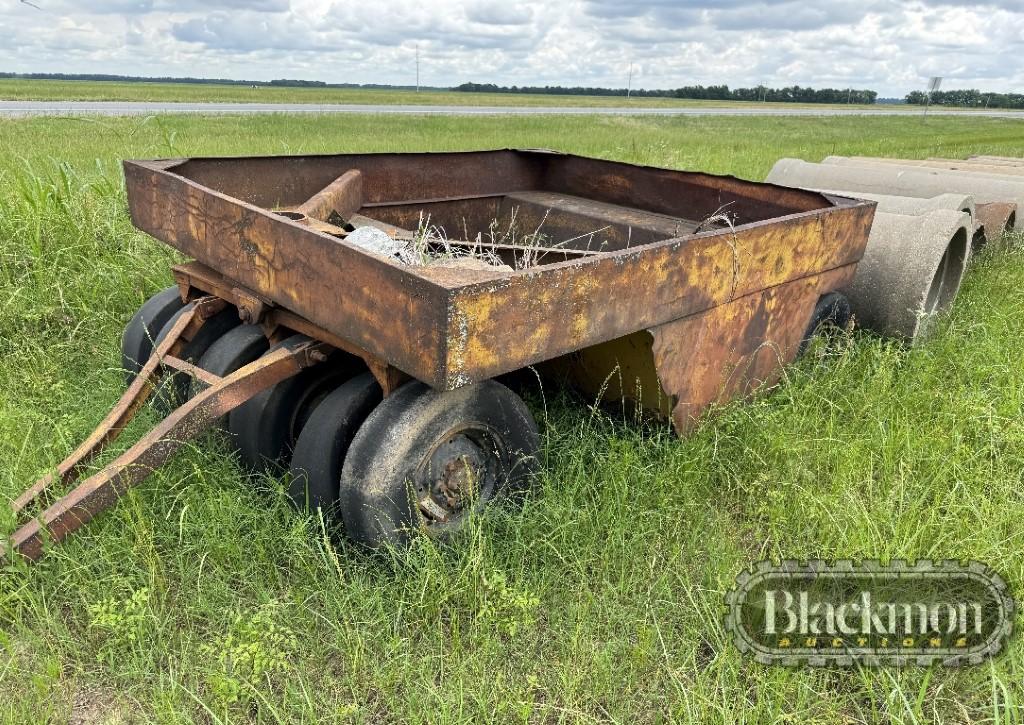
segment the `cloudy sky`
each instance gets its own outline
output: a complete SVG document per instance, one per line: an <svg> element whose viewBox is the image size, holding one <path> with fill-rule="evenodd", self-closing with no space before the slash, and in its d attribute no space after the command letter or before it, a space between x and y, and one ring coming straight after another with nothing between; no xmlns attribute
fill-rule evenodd
<svg viewBox="0 0 1024 725"><path fill-rule="evenodd" d="M0 70L217 77L267 80L284 77L340 82L413 84L416 46L420 48L422 84L445 86L470 81L506 84L625 86L630 63L634 64L634 87L667 88L688 84L854 86L899 96L923 86L932 74L947 77L944 87L975 87L983 90L1024 92L1024 0L990 2L843 0L725 0L713 3L684 0L372 0L32 0L40 10L21 0L0 0Z"/></svg>

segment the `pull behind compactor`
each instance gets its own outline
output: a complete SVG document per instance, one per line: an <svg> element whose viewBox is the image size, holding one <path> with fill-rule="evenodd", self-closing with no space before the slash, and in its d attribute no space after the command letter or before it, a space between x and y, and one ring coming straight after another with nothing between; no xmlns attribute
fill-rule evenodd
<svg viewBox="0 0 1024 725"><path fill-rule="evenodd" d="M295 503L339 518L346 536L368 545L401 544L416 533L442 534L493 499L526 487L537 468L538 431L527 405L495 377L532 367L540 376L575 386L588 395L631 401L685 432L708 406L771 383L822 321L844 324L847 313L840 290L850 285L870 232L874 203L715 176L630 165L544 151L501 150L488 152L183 159L124 162L133 224L194 260L172 269L177 285L150 298L126 326L122 352L128 388L106 419L72 455L12 503L25 522L12 536L8 548L32 560L95 516L206 428L227 428L244 465L265 470L286 466ZM148 398L167 415L159 425L108 465L79 482L91 460L115 439Z"/></svg>

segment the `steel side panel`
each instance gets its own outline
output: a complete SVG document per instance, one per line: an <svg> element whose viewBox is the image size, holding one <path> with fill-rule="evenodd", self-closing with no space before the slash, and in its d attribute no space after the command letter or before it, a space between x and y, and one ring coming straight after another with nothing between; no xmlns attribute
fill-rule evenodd
<svg viewBox="0 0 1024 725"><path fill-rule="evenodd" d="M346 154L287 156L205 158L189 159L172 168L171 172L232 197L264 208L298 205L350 169L360 169L365 203L371 203L505 192L511 190L537 188L541 181L548 155L501 150L495 151Z"/></svg>
<svg viewBox="0 0 1024 725"><path fill-rule="evenodd" d="M648 211L678 216L682 205L689 211L684 217L700 221L722 211L738 218L738 225L767 220L822 208L820 195L786 187L697 172L687 172L569 155L548 166L545 184L547 190L568 193L598 201L641 208Z"/></svg>
<svg viewBox="0 0 1024 725"><path fill-rule="evenodd" d="M642 407L648 414L671 420L680 434L685 434L711 405L757 391L758 387L776 382L784 366L793 360L819 295L849 283L855 271L855 264L789 283L767 290L762 290L704 312L583 349L539 366L542 375L571 384L589 399Z"/></svg>
<svg viewBox="0 0 1024 725"><path fill-rule="evenodd" d="M715 233L540 268L530 273L456 290L448 324L447 388L463 385L705 311L759 291L856 263L861 258L873 218L874 206L824 210L756 224L732 233ZM806 325L810 312L798 324Z"/></svg>
<svg viewBox="0 0 1024 725"><path fill-rule="evenodd" d="M447 290L384 261L345 246L325 236L169 174L128 163L125 167L133 224L228 277L354 343L434 387L443 387Z"/></svg>
<svg viewBox="0 0 1024 725"><path fill-rule="evenodd" d="M857 262L864 253L875 205L853 202L696 235L510 273L498 273L480 282L452 270L404 267L356 250L326 235L200 185L169 170L170 162L125 162L130 210L136 226L250 289L438 389L450 389L705 311L757 291ZM714 182L735 191L797 195L801 192L727 179Z"/></svg>
<svg viewBox="0 0 1024 725"><path fill-rule="evenodd" d="M763 386L777 382L785 365L793 360L818 298L825 293L848 284L855 274L855 265L851 265L754 293L708 311L652 328L654 363L661 386L667 396L677 401L671 419L680 436L688 433L711 405L749 395Z"/></svg>

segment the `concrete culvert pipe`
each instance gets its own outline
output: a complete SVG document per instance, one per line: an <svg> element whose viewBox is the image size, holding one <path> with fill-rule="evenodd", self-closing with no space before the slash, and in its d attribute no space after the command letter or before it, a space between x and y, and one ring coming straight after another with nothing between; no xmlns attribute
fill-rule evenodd
<svg viewBox="0 0 1024 725"><path fill-rule="evenodd" d="M916 216L941 209L959 211L969 214L973 219L976 215L976 207L973 197L968 194L942 194L929 198L921 198L891 195L859 191L824 189L810 189L822 193L868 200L877 202L877 211L882 212L912 216Z"/></svg>
<svg viewBox="0 0 1024 725"><path fill-rule="evenodd" d="M972 163L987 163L1003 165L1018 166L1024 166L1024 158L1016 157L981 155L970 156L968 161Z"/></svg>
<svg viewBox="0 0 1024 725"><path fill-rule="evenodd" d="M957 211L969 214L972 220L972 252L979 251L989 240L1001 238L1005 225L1005 218L1002 226L999 225L996 210L990 209L985 221L980 218L977 206L972 196L965 194L943 194L930 198L919 198L870 193L866 192L820 190L815 191L869 200L877 201L877 211L912 216L918 216L942 209ZM990 226L983 224L987 220Z"/></svg>
<svg viewBox="0 0 1024 725"><path fill-rule="evenodd" d="M1024 180L1007 180L962 172L951 172L883 164L867 166L859 165L814 164L795 159L780 159L766 178L769 183L802 188L826 188L921 198L928 198L947 193L972 194L976 203L1013 202L1019 209L1024 203Z"/></svg>
<svg viewBox="0 0 1024 725"><path fill-rule="evenodd" d="M946 168L955 169L972 172L987 173L1017 176L1024 175L1024 164L1013 164L1005 162L985 162L977 160L964 160L928 158L928 165L938 167L941 163Z"/></svg>
<svg viewBox="0 0 1024 725"><path fill-rule="evenodd" d="M1006 176L1017 178L1024 176L1024 167L1008 165L983 164L976 162L961 161L904 159L852 156L854 157L828 156L823 163L841 165L863 165L868 166L877 164L961 172L989 176Z"/></svg>
<svg viewBox="0 0 1024 725"><path fill-rule="evenodd" d="M899 338L912 343L924 333L935 316L948 310L956 298L971 252L972 221L968 214L952 210L937 210L919 217L877 212L869 240L852 285L844 291L859 326L882 335Z"/></svg>
<svg viewBox="0 0 1024 725"><path fill-rule="evenodd" d="M916 161L909 162L897 159L879 160L856 157L829 156L822 160L822 165L848 167L858 167L883 170L890 173L894 170L905 172L912 172L941 175L950 179L968 183L982 180L1003 182L1024 185L1024 177L1014 173L1006 173L987 169L983 171L975 170L956 170L941 168L933 168Z"/></svg>

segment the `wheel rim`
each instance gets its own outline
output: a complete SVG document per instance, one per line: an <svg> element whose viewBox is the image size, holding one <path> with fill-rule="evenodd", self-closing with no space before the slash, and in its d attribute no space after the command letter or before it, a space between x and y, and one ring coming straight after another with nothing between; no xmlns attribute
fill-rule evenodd
<svg viewBox="0 0 1024 725"><path fill-rule="evenodd" d="M424 457L413 478L416 506L427 532L433 533L457 527L473 512L478 510L492 498L498 486L499 478L506 469L504 450L496 433L483 424L475 423L448 432Z"/></svg>

